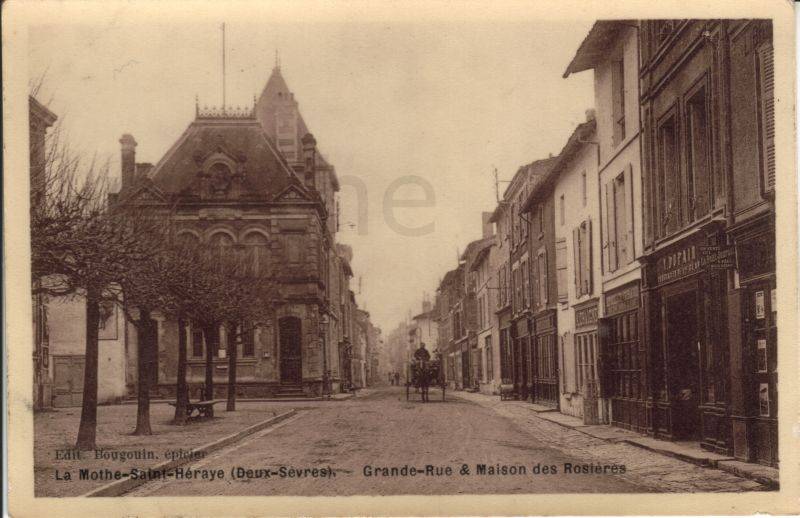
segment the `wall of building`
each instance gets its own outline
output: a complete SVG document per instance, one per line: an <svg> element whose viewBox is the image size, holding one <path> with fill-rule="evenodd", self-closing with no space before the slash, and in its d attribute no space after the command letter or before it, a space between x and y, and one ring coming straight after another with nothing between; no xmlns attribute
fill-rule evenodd
<svg viewBox="0 0 800 518"><path fill-rule="evenodd" d="M47 308L50 348L49 374L57 393L59 383L56 379L55 364L57 357L76 357L85 358L86 341L86 308L84 299L80 297L72 298L52 298L48 301ZM127 395L125 380L126 372L126 321L123 313L119 307L115 307L100 331L98 362L98 402L103 403L115 402ZM72 390L82 391L82 385Z"/></svg>
<svg viewBox="0 0 800 518"><path fill-rule="evenodd" d="M597 151L595 146L587 144L580 148L559 175L554 189L555 209L555 235L557 246L562 244L566 246L566 273L565 277L567 296L566 300L558 304L558 314L557 321L559 338L560 379L561 387L560 407L563 413L580 417L583 416L583 391L578 385L578 357L576 340L575 305L596 299L600 291L601 266L600 229L597 162ZM577 265L572 232L587 221L591 222L591 268L592 274L591 293L578 295L575 279L575 273ZM583 201L583 189L584 175L586 184L586 197Z"/></svg>

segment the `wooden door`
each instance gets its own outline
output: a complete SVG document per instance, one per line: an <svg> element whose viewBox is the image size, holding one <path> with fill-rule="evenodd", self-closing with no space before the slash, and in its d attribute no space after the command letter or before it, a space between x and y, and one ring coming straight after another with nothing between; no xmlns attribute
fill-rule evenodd
<svg viewBox="0 0 800 518"><path fill-rule="evenodd" d="M56 407L72 407L81 406L82 402L84 375L84 365L85 361L83 355L70 355L68 356L53 356L54 380L54 398L53 405Z"/></svg>
<svg viewBox="0 0 800 518"><path fill-rule="evenodd" d="M301 383L302 379L301 328L301 322L299 318L293 317L286 317L279 320L280 358L280 377L281 383Z"/></svg>

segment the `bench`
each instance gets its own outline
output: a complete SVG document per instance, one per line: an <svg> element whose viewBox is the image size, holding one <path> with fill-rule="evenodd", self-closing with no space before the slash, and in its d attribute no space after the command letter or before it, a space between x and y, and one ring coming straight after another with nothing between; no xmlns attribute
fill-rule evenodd
<svg viewBox="0 0 800 518"><path fill-rule="evenodd" d="M194 402L188 402L187 407L187 417L191 419L210 418L214 417L214 405L223 402L224 400L217 399L219 400L209 400ZM176 402L170 402L170 406L177 406ZM196 415L192 415L196 413Z"/></svg>

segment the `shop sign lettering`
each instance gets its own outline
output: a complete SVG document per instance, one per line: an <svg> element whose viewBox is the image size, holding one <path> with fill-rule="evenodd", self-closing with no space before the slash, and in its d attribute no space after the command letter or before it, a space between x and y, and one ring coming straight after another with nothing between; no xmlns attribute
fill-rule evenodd
<svg viewBox="0 0 800 518"><path fill-rule="evenodd" d="M606 311L606 315L610 316L624 312L637 309L640 303L639 290L638 285L633 285L619 291L606 295L605 299Z"/></svg>
<svg viewBox="0 0 800 518"><path fill-rule="evenodd" d="M575 310L575 327L593 326L597 324L598 316L598 307L596 303L592 305L584 308Z"/></svg>

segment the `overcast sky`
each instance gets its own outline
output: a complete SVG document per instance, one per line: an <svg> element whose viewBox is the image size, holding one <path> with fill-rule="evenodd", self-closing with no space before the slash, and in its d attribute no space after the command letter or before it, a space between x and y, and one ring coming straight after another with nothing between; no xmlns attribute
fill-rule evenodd
<svg viewBox="0 0 800 518"><path fill-rule="evenodd" d="M103 22L33 26L29 33L29 78L47 77L41 97L62 119L76 148L111 159L113 175L119 175L119 135L130 132L138 140L137 162L157 162L193 119L197 94L201 104L216 105L221 102L221 22L226 21L228 105L249 105L267 81L279 48L282 72L319 147L343 180L340 241L353 245L357 298L386 333L410 312L418 313L424 291L432 296L441 276L456 265L456 253L481 234L481 211L492 211L496 203L492 170L497 167L501 180L509 180L520 165L558 152L593 103L592 72L560 77L592 23L588 20L565 22L460 18L456 11L449 18L412 21L341 19L273 19L264 16L206 17L201 23L169 23L168 15L145 25L128 18L124 9L109 10ZM411 228L432 223L433 230L417 237L397 232L386 222L384 198L393 181L415 175L430 185L434 201L431 207L395 208L396 221ZM425 198L423 187L408 184L395 192L395 199ZM360 202L353 184L360 182L366 187L366 202ZM366 203L366 220L359 218L359 203Z"/></svg>

